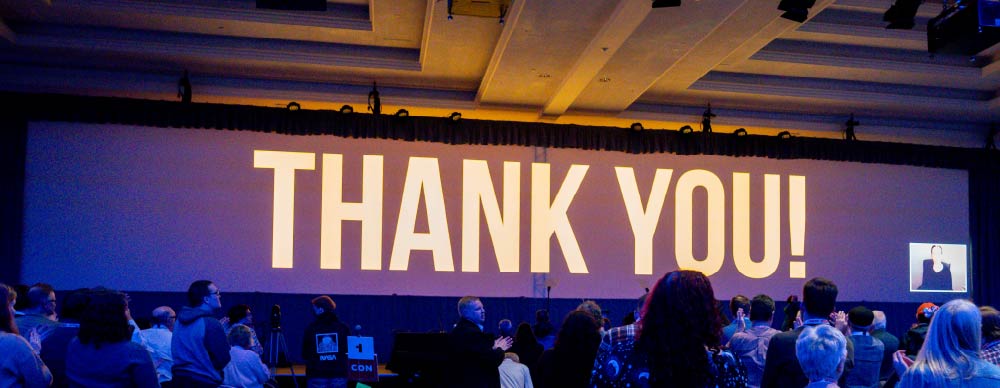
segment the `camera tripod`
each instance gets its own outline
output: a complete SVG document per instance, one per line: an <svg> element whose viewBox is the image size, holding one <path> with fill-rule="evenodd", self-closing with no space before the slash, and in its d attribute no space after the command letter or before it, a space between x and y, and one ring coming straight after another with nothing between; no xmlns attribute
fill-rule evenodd
<svg viewBox="0 0 1000 388"><path fill-rule="evenodd" d="M268 363L270 367L270 375L276 380L276 372L279 361L284 354L286 361L288 358L288 348L280 326L274 326L271 329L268 345ZM289 362L290 371L292 380L296 388L299 387L293 363Z"/></svg>

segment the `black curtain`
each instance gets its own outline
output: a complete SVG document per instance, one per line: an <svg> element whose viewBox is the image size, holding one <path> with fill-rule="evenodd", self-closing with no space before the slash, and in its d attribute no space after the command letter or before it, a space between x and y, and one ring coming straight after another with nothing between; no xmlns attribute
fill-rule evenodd
<svg viewBox="0 0 1000 388"><path fill-rule="evenodd" d="M22 249L22 242L25 159L27 131L27 121L22 117L13 113L9 118L5 120L0 131L0 188L0 223L0 282L10 285L17 284L20 280Z"/></svg>
<svg viewBox="0 0 1000 388"><path fill-rule="evenodd" d="M974 300L977 304L997 306L1000 301L1000 256L1000 172L996 169L981 168L969 170L969 199L970 225L973 265L972 271L973 293Z"/></svg>

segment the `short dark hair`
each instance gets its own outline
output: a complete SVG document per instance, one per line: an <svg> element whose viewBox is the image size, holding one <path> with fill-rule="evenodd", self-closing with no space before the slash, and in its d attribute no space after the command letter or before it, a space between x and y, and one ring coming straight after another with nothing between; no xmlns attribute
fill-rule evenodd
<svg viewBox="0 0 1000 388"><path fill-rule="evenodd" d="M86 288L81 288L68 293L63 297L59 317L60 321L66 320L79 321L81 318L90 301L90 290Z"/></svg>
<svg viewBox="0 0 1000 388"><path fill-rule="evenodd" d="M457 309L460 316L464 317L464 313L466 309L472 308L473 303L482 301L479 298L474 296L465 296L460 299L457 305Z"/></svg>
<svg viewBox="0 0 1000 388"><path fill-rule="evenodd" d="M231 307L227 312L227 316L231 325L234 325L247 316L249 311L251 310L249 305L243 304L238 304Z"/></svg>
<svg viewBox="0 0 1000 388"><path fill-rule="evenodd" d="M90 295L90 300L80 320L80 329L78 335L79 341L84 344L92 344L99 349L102 344L115 343L129 341L132 335L132 330L125 315L127 304L126 294L114 290L104 289L102 290L94 290Z"/></svg>
<svg viewBox="0 0 1000 388"><path fill-rule="evenodd" d="M331 312L335 311L336 307L336 303L330 297L326 295L322 295L315 298L311 300L311 304L316 307L321 308L326 312Z"/></svg>
<svg viewBox="0 0 1000 388"><path fill-rule="evenodd" d="M207 280L197 280L190 285L187 291L188 306L193 307L197 307L204 303L204 298L210 295L210 291L209 286L214 282Z"/></svg>
<svg viewBox="0 0 1000 388"><path fill-rule="evenodd" d="M990 306L983 306L979 308L981 313L983 342L985 343L995 341L1000 339L1000 312L996 309Z"/></svg>
<svg viewBox="0 0 1000 388"><path fill-rule="evenodd" d="M737 295L730 299L729 308L732 316L735 319L738 309L742 308L745 312L750 310L750 300L746 296L742 295Z"/></svg>
<svg viewBox="0 0 1000 388"><path fill-rule="evenodd" d="M30 287L26 295L28 302L28 308L36 308L45 305L48 301L49 294L54 292L54 288L50 285L46 283L36 283Z"/></svg>
<svg viewBox="0 0 1000 388"><path fill-rule="evenodd" d="M834 311L836 300L838 293L838 289L834 282L831 280L820 277L816 277L806 282L803 288L803 306L805 311L813 317L827 317Z"/></svg>
<svg viewBox="0 0 1000 388"><path fill-rule="evenodd" d="M751 321L767 321L772 319L775 308L775 304L773 299L767 295L763 294L755 295L750 303L750 312L749 316Z"/></svg>

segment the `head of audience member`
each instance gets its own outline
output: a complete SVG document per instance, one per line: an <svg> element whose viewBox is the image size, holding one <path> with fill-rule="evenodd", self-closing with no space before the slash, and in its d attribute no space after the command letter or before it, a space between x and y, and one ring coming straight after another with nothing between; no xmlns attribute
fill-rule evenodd
<svg viewBox="0 0 1000 388"><path fill-rule="evenodd" d="M938 306L933 303L929 302L925 302L919 306L916 312L916 317L917 323L922 324L929 324L931 320L935 313L939 310L939 306Z"/></svg>
<svg viewBox="0 0 1000 388"><path fill-rule="evenodd" d="M646 303L647 297L650 293L646 292L637 299L637 303L636 307L634 311L634 321L636 322L641 320L642 310Z"/></svg>
<svg viewBox="0 0 1000 388"><path fill-rule="evenodd" d="M770 323L772 319L775 308L775 303L773 299L767 295L763 294L755 295L750 302L750 308L749 319L753 322L765 322Z"/></svg>
<svg viewBox="0 0 1000 388"><path fill-rule="evenodd" d="M249 326L253 324L253 316L249 305L243 304L238 304L231 307L227 312L227 317L231 325L240 324Z"/></svg>
<svg viewBox="0 0 1000 388"><path fill-rule="evenodd" d="M336 309L336 303L330 297L326 295L322 295L312 299L311 302L313 309L315 315L318 316L327 313L333 313Z"/></svg>
<svg viewBox="0 0 1000 388"><path fill-rule="evenodd" d="M27 293L28 306L25 312L40 315L54 321L57 319L56 310L57 305L56 296L54 289L51 285L44 283L36 283L30 287Z"/></svg>
<svg viewBox="0 0 1000 388"><path fill-rule="evenodd" d="M13 288L2 283L0 283L0 300L5 302L4 308L0 310L0 332L4 332L14 334L19 334L14 318L14 307L17 297L17 293Z"/></svg>
<svg viewBox="0 0 1000 388"><path fill-rule="evenodd" d="M466 296L461 298L457 305L459 316L473 322L481 327L485 321L486 317L485 309L480 299L474 296Z"/></svg>
<svg viewBox="0 0 1000 388"><path fill-rule="evenodd" d="M972 303L966 300L956 299L946 303L936 311L928 329L924 343L915 361L901 378L899 386L927 386L932 387L947 386L950 380L963 380L968 377L974 368L973 362L979 359L982 331L982 323L979 309Z"/></svg>
<svg viewBox="0 0 1000 388"><path fill-rule="evenodd" d="M69 292L63 297L59 315L60 321L70 323L78 323L81 319L90 301L90 289L83 288Z"/></svg>
<svg viewBox="0 0 1000 388"><path fill-rule="evenodd" d="M511 337L514 335L514 327L512 323L509 319L501 319L498 324L498 336Z"/></svg>
<svg viewBox="0 0 1000 388"><path fill-rule="evenodd" d="M602 322L603 315L600 307L595 301L591 300L586 300L577 306L576 310L580 311L584 311L590 314L595 321L599 326Z"/></svg>
<svg viewBox="0 0 1000 388"><path fill-rule="evenodd" d="M598 323L593 319L592 313L581 310L576 310L568 313L559 329L554 346L559 352L585 358L590 357L592 363L601 340L600 327Z"/></svg>
<svg viewBox="0 0 1000 388"><path fill-rule="evenodd" d="M167 329L173 331L176 321L176 313L170 306L161 306L156 308L152 312L152 318L151 322L154 327L162 327Z"/></svg>
<svg viewBox="0 0 1000 388"><path fill-rule="evenodd" d="M214 311L221 308L221 293L218 287L212 281L206 280L197 280L190 285L187 291L188 306L194 308L199 308L210 311Z"/></svg>
<svg viewBox="0 0 1000 388"><path fill-rule="evenodd" d="M999 340L1000 340L1000 312L992 306L982 306L980 309L982 324L982 342L985 344Z"/></svg>
<svg viewBox="0 0 1000 388"><path fill-rule="evenodd" d="M852 331L865 332L870 332L873 328L874 314L871 310L864 306L857 306L848 311L848 320Z"/></svg>
<svg viewBox="0 0 1000 388"><path fill-rule="evenodd" d="M519 358L519 356L515 353L511 352L507 352L503 355L505 359L509 359L516 363L520 363Z"/></svg>
<svg viewBox="0 0 1000 388"><path fill-rule="evenodd" d="M228 343L232 346L239 346L244 349L250 349L253 345L253 335L250 328L248 326L241 324L236 324L232 326L227 334Z"/></svg>
<svg viewBox="0 0 1000 388"><path fill-rule="evenodd" d="M700 386L709 377L708 360L705 348L719 346L722 328L721 317L716 307L713 288L708 278L700 272L687 270L678 270L666 274L655 284L644 306L638 336L637 350L648 353L650 370L650 384L654 386L670 383L680 386Z"/></svg>
<svg viewBox="0 0 1000 388"><path fill-rule="evenodd" d="M84 344L90 344L100 349L101 345L129 341L132 336L132 329L128 322L126 312L128 308L127 298L125 294L118 291L107 289L101 289L91 292L89 301L80 320L80 329L78 335L80 342Z"/></svg>
<svg viewBox="0 0 1000 388"><path fill-rule="evenodd" d="M536 337L533 332L530 325L525 322L521 322L518 326L515 332L514 337L514 343L532 344L538 342Z"/></svg>
<svg viewBox="0 0 1000 388"><path fill-rule="evenodd" d="M732 319L735 321L737 316L737 311L742 308L745 313L751 310L750 306L750 302L749 298L743 295L737 295L730 299L729 308Z"/></svg>
<svg viewBox="0 0 1000 388"><path fill-rule="evenodd" d="M831 280L820 277L816 277L806 282L803 288L802 309L804 319L828 319L831 313L834 311L838 290L837 286Z"/></svg>
<svg viewBox="0 0 1000 388"><path fill-rule="evenodd" d="M29 307L30 303L26 296L30 288L30 286L23 284L15 284L17 285L10 286L20 298L16 298L16 301L14 307L15 311L19 312L23 312Z"/></svg>
<svg viewBox="0 0 1000 388"><path fill-rule="evenodd" d="M880 310L873 310L873 331L882 330L886 329L887 322L886 317L884 312Z"/></svg>
<svg viewBox="0 0 1000 388"><path fill-rule="evenodd" d="M806 326L800 334L796 341L796 356L803 372L810 382L826 381L834 384L843 372L847 354L847 341L844 335L835 328L828 325L818 325L816 326Z"/></svg>

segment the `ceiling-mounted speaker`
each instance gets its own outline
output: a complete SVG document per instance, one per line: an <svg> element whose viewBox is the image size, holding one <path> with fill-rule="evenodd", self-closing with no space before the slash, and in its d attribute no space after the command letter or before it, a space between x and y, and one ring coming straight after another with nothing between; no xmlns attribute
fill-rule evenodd
<svg viewBox="0 0 1000 388"><path fill-rule="evenodd" d="M303 11L327 11L327 0L256 0L256 8L261 9L280 10Z"/></svg>

